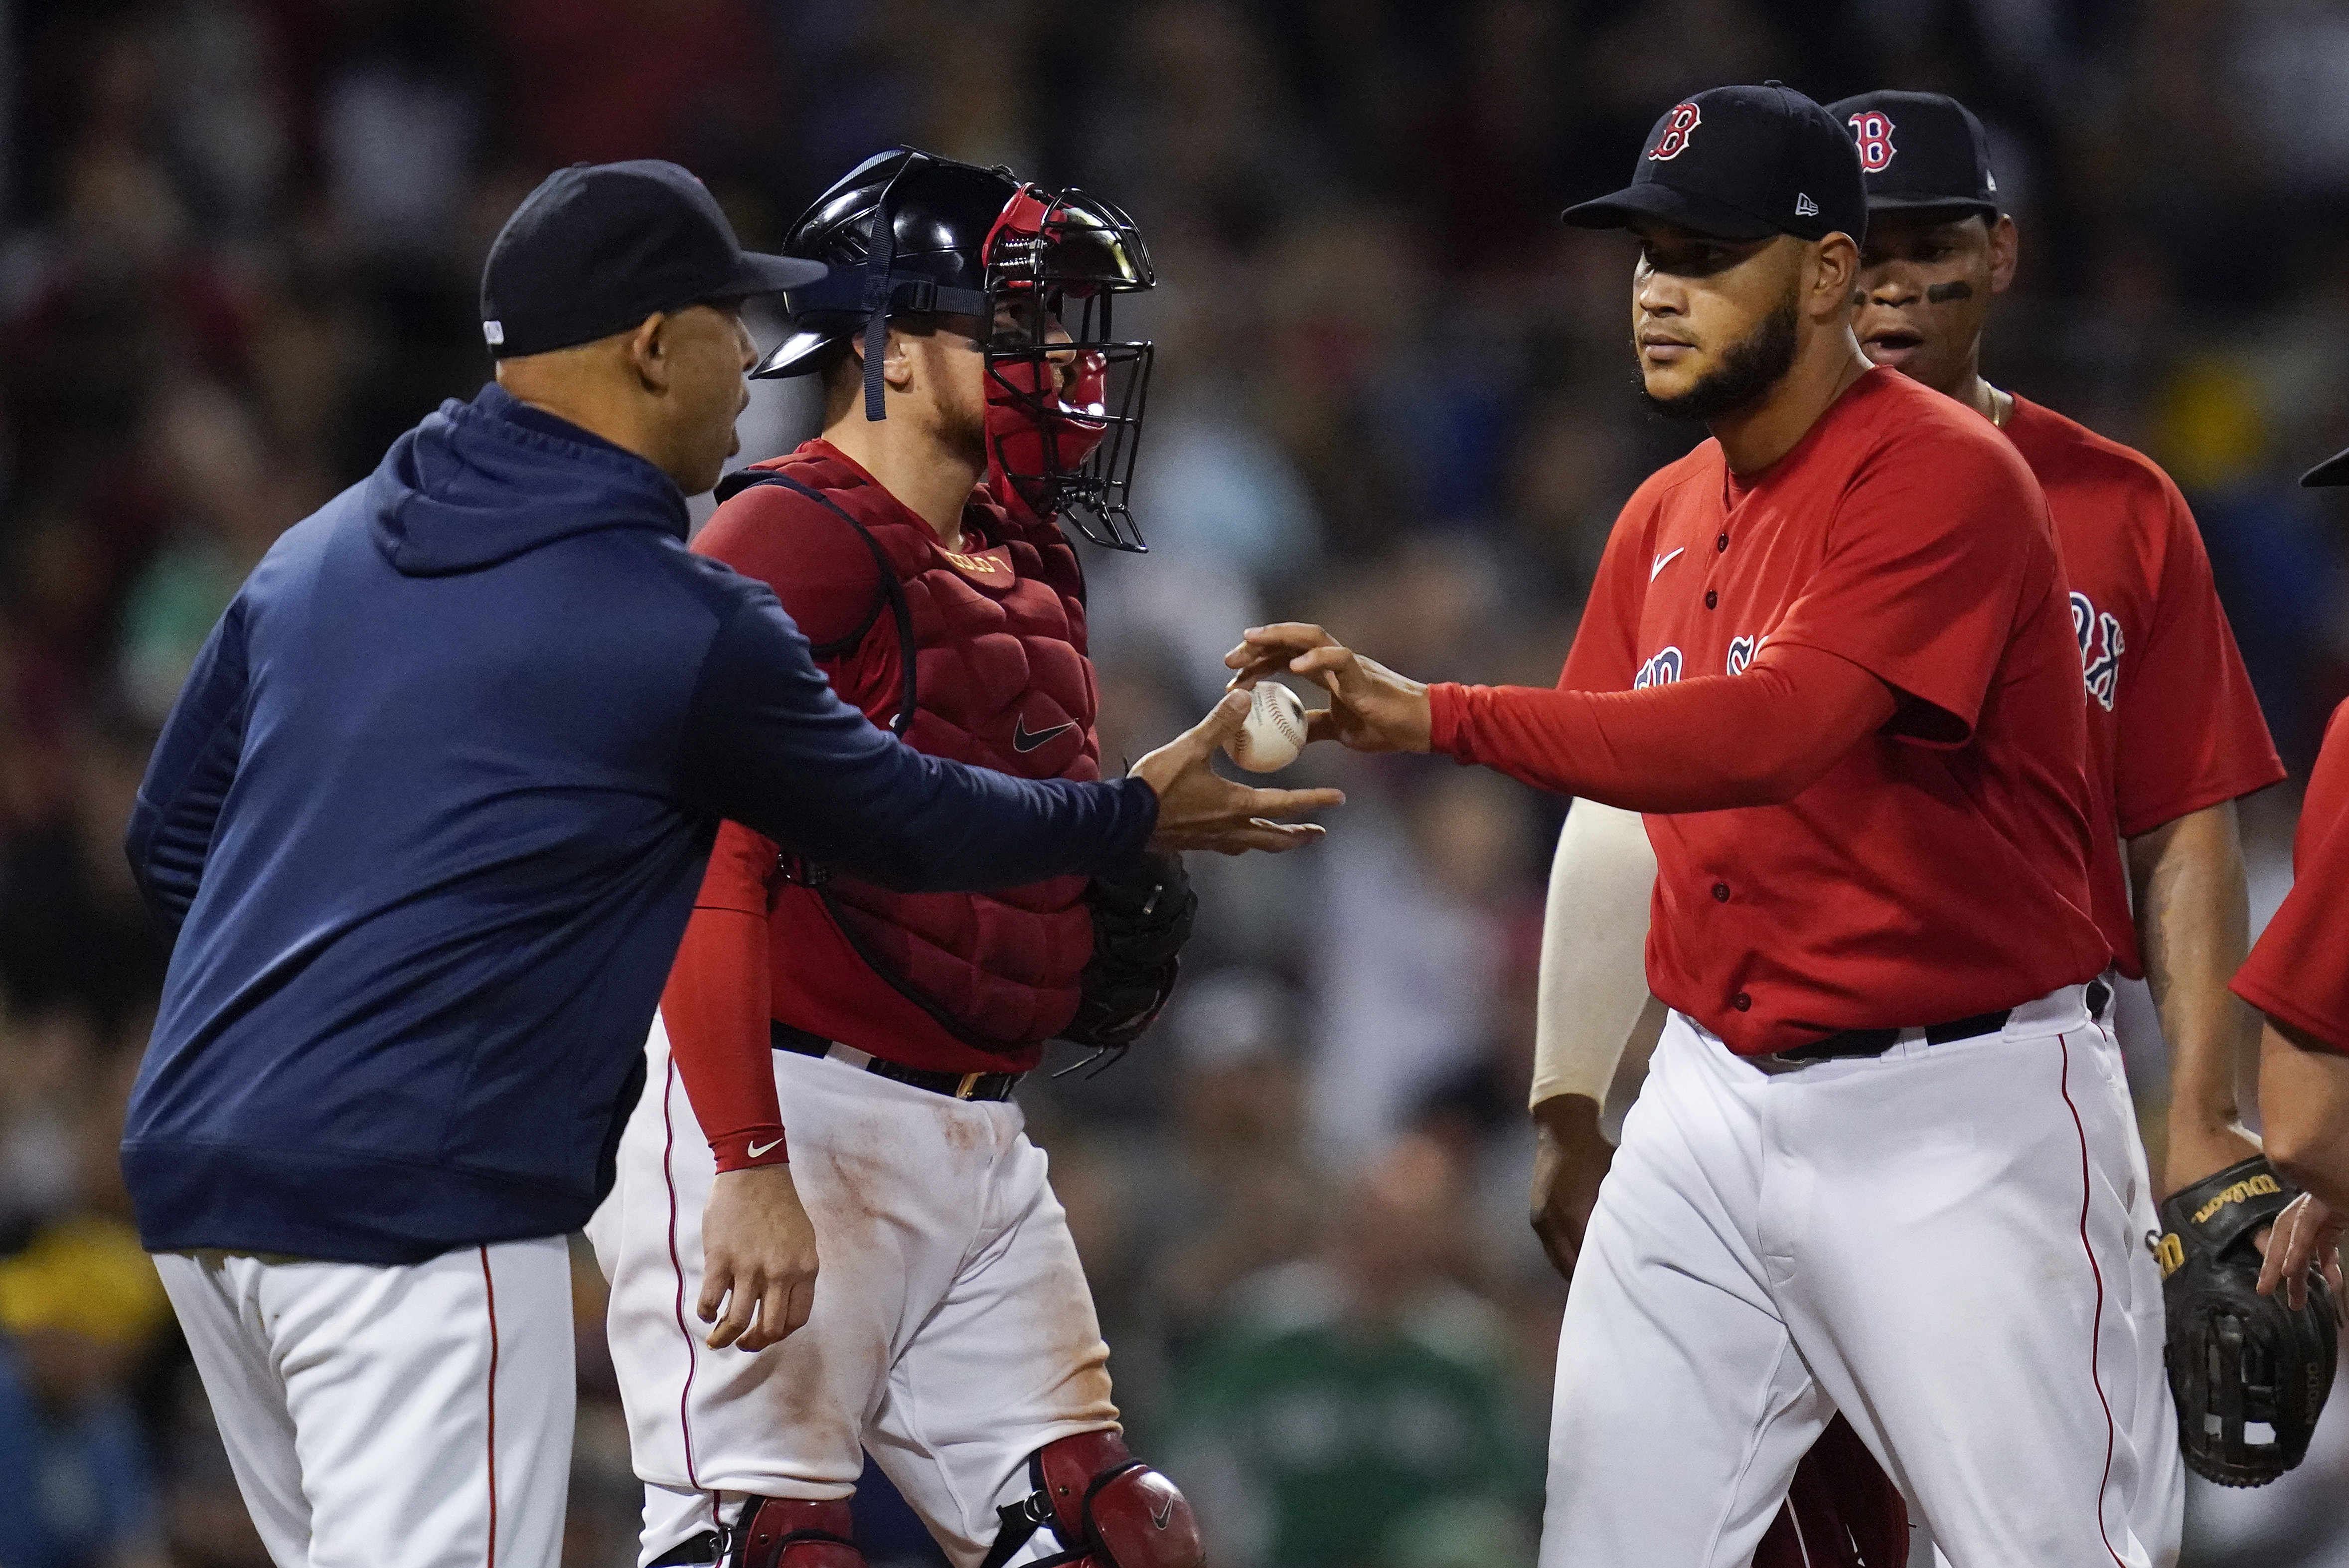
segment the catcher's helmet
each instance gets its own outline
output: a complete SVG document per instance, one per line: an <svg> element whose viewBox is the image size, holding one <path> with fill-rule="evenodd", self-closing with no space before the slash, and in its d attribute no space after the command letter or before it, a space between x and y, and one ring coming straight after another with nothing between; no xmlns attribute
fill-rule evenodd
<svg viewBox="0 0 2349 1568"><path fill-rule="evenodd" d="M1112 337L1110 304L1114 294L1150 289L1155 279L1133 222L1113 205L1074 190L1054 192L1019 181L1009 174L900 147L869 159L838 181L792 225L781 251L831 266L825 281L785 293L792 332L753 372L761 377L803 375L823 368L855 335L864 336L866 418L885 418L880 366L887 321L897 315L945 314L975 317L982 324L991 416L988 427L995 465L1042 511L1065 513L1093 543L1138 552L1147 549L1128 511L1128 492L1144 403L1153 345ZM1054 322L1067 332L1064 342L1048 338Z"/></svg>

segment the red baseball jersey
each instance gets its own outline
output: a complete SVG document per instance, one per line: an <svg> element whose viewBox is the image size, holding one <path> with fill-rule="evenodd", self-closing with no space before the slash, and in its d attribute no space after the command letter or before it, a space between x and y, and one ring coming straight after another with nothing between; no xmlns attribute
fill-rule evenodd
<svg viewBox="0 0 2349 1568"><path fill-rule="evenodd" d="M2274 783L2284 775L2214 584L2207 552L2185 500L2170 479L2147 458L2018 396L2004 431L2032 469L2046 497L2070 587L2070 614L2086 687L2087 766L2099 815L2091 870L2092 912L2123 974L2143 974L2120 841Z"/></svg>
<svg viewBox="0 0 2349 1568"><path fill-rule="evenodd" d="M2087 910L2091 807L2077 647L2045 502L2016 449L1974 412L1888 369L1866 372L1781 460L1746 480L1730 474L1718 442L1709 440L1641 485L1615 525L1560 686L1603 692L1743 671L1764 643L1776 640L1827 652L1869 671L1901 697L1893 719L1788 804L1647 818L1659 865L1647 961L1651 989L1745 1055L1781 1050L1845 1028L1922 1026L2010 1006L2097 975L2110 952Z"/></svg>
<svg viewBox="0 0 2349 1568"><path fill-rule="evenodd" d="M2349 1053L2349 701L2334 709L2305 795L2294 841L2294 886L2231 983L2234 992L2259 1010L2340 1050Z"/></svg>

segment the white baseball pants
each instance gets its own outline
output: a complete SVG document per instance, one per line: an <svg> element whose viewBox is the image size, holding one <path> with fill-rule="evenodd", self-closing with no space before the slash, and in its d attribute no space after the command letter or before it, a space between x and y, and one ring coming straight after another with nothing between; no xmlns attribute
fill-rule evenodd
<svg viewBox="0 0 2349 1568"><path fill-rule="evenodd" d="M1028 1494L1027 1456L1060 1437L1115 1427L1105 1344L1066 1221L1017 1104L962 1102L825 1058L773 1053L796 1189L816 1229L821 1264L810 1322L781 1344L757 1353L709 1349L695 1309L702 1282L701 1217L716 1170L657 1019L648 1041L648 1083L620 1143L617 1185L587 1230L612 1287L608 1335L647 1501L642 1563L734 1515L744 1494L830 1500L852 1493L867 1449L953 1559L966 1568L982 1559L999 1532L998 1508ZM1014 1561L1057 1549L1046 1532Z"/></svg>
<svg viewBox="0 0 2349 1568"><path fill-rule="evenodd" d="M1954 1568L2013 1568L2023 1563L2147 1568L2151 1558L2130 1517L2140 1485L2138 1402L2157 1382L2160 1345L2141 1334L2145 1293L2159 1284L2137 1228L2144 1193L2120 1060L2070 987L2020 1009L2000 1034L1776 1071L1736 1057L1684 1016L1671 1016L1595 1212L1562 1325L1541 1563L1547 1568L1639 1563L1644 1568L1743 1568L1775 1512L1795 1465L1835 1409L1846 1413Z"/></svg>
<svg viewBox="0 0 2349 1568"><path fill-rule="evenodd" d="M192 1352L244 1501L276 1568L558 1568L575 1413L575 1377L568 1246L561 1237L453 1250L421 1264L388 1267L209 1251L157 1253L155 1262Z"/></svg>
<svg viewBox="0 0 2349 1568"><path fill-rule="evenodd" d="M2139 1464L2128 1504L2131 1525L2155 1568L2176 1568L2181 1552L2186 1472L2179 1446L2175 1408L2162 1356L2166 1322L2158 1267L2148 1253L2141 1260L2133 1254L2131 1287L2127 1296L2133 1329L2138 1339L2137 1377L2131 1435ZM2158 1199L2141 1138L2134 1122L2127 1130L2133 1192L2132 1233L2141 1237L2159 1234ZM1929 1531L1915 1532L1921 1553L1912 1561L1949 1568L1949 1559L1934 1550ZM2103 1031L2106 1046L2116 1058L2109 1069L2126 1083L2126 1064L2109 1026Z"/></svg>

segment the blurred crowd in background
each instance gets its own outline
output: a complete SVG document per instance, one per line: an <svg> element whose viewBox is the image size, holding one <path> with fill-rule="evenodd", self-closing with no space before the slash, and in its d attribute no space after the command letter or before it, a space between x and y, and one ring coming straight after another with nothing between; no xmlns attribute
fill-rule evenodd
<svg viewBox="0 0 2349 1568"><path fill-rule="evenodd" d="M564 163L660 155L699 173L759 248L854 160L900 140L1103 194L1137 218L1162 283L1130 315L1160 346L1137 482L1148 557L1088 552L1107 760L1137 757L1204 710L1240 627L1306 617L1420 677L1551 683L1614 513L1638 480L1699 435L1640 411L1627 341L1628 241L1562 229L1558 208L1621 182L1654 117L1691 89L1777 77L1823 100L1881 86L1949 90L1981 112L2023 237L2022 279L1995 314L1986 373L2159 459L2193 500L2264 708L2297 780L2349 676L2349 511L2293 476L2349 440L2349 11L2326 0L16 0L0 25L0 1568L262 1568L198 1385L128 1222L113 1148L166 956L138 903L119 841L155 728L213 619L278 532L370 469L396 433L487 377L474 287L487 242L525 191ZM1318 753L1297 770L1350 789L1328 842L1281 861L1199 866L1203 913L1175 1008L1116 1070L1022 1090L1093 1281L1133 1439L1190 1491L1224 1568L1513 1568L1532 1563L1559 1284L1526 1227L1527 1085L1543 878L1563 804L1476 770ZM2305 1469L2266 1492L2195 1497L2190 1563L2349 1563L2349 1415L2338 1410ZM636 1498L599 1320L601 1282L578 1270L582 1392L569 1564L632 1563ZM2257 918L2282 894L2297 783L2247 803ZM742 427L747 460L813 433L806 387L764 383ZM863 1526L875 1564L933 1563L916 1526L875 1493ZM2141 1002L2128 1016L2134 1060L2157 1078L2160 1046Z"/></svg>

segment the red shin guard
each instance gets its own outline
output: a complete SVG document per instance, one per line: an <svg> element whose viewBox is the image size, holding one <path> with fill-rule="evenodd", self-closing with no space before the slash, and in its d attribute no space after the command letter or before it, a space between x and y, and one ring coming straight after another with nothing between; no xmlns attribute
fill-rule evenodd
<svg viewBox="0 0 2349 1568"><path fill-rule="evenodd" d="M723 1568L867 1568L865 1558L853 1542L850 1504L844 1500L825 1501L754 1497L747 1500L730 1534L730 1545Z"/></svg>
<svg viewBox="0 0 2349 1568"><path fill-rule="evenodd" d="M984 1568L1000 1568L1040 1526L1050 1527L1064 1552L1049 1561L1073 1568L1201 1568L1205 1559L1196 1524L1187 1501L1168 1479L1133 1456L1116 1431L1096 1431L1055 1440L1030 1457L1030 1470L1037 1491L1021 1505L1003 1510L1005 1528Z"/></svg>

